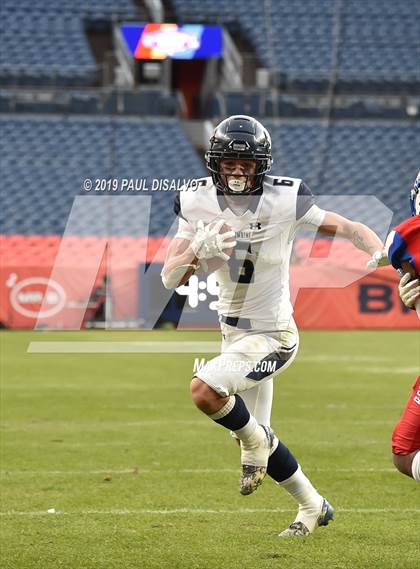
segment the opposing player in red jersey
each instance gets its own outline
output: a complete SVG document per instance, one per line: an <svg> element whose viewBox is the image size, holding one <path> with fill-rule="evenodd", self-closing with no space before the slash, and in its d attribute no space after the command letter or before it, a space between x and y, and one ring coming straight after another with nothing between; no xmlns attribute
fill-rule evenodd
<svg viewBox="0 0 420 569"><path fill-rule="evenodd" d="M410 196L412 217L397 226L389 235L386 241L385 247L390 263L402 276L399 286L400 297L406 306L416 310L420 320L420 288L419 284L420 270L420 173L419 171ZM392 451L395 466L402 473L420 482L420 374L415 382L407 405L393 432L392 439Z"/></svg>

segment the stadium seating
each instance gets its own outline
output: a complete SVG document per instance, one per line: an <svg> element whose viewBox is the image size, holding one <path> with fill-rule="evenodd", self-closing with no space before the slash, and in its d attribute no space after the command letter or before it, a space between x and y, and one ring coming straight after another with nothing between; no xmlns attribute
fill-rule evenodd
<svg viewBox="0 0 420 569"><path fill-rule="evenodd" d="M63 233L75 196L82 194L83 179L116 178L146 179L145 187L152 189L152 179L186 179L205 175L204 167L175 119L167 119L73 118L69 117L31 118L27 116L3 115L0 121L2 136L0 142L1 169L4 188L0 221L1 234L20 234L59 235ZM92 218L92 212L79 211L69 231L79 235L143 235L148 231L127 209L122 200L116 201L123 210L114 212L109 226L104 226L104 220ZM150 234L166 233L167 226L173 221L172 208L174 194L166 191L151 192L152 204ZM91 194L100 197L93 190ZM139 200L134 200L137 208ZM105 192L99 192L101 198Z"/></svg>
<svg viewBox="0 0 420 569"><path fill-rule="evenodd" d="M0 53L0 80L3 85L59 85L63 86L78 85L83 86L91 84L95 81L97 71L96 64L88 44L82 20L76 16L71 15L16 12L8 12L1 18L0 31L3 47Z"/></svg>
<svg viewBox="0 0 420 569"><path fill-rule="evenodd" d="M2 0L2 7L5 12L12 13L22 12L28 14L38 13L41 14L51 13L56 14L73 14L79 17L92 18L96 19L117 17L124 18L134 18L139 16L140 7L131 0L26 0L20 0L18 3L13 0Z"/></svg>
<svg viewBox="0 0 420 569"><path fill-rule="evenodd" d="M0 35L2 42L2 48L0 52L0 85L24 85L86 86L94 84L98 77L97 66L88 43L86 33L87 26L94 27L96 22L108 22L117 17L121 19L128 18L145 19L148 15L130 0L74 0L33 0L24 0L17 2L10 0L2 0L0 12Z"/></svg>
<svg viewBox="0 0 420 569"><path fill-rule="evenodd" d="M278 117L322 118L327 116L330 111L334 118L378 118L401 119L407 118L407 101L403 102L399 96L383 97L361 95L357 93L335 97L330 108L330 102L324 95L310 95L284 93L273 90L257 90L240 88L233 90L225 90L214 93L206 108L207 116L217 119L234 114L245 114L261 118ZM420 98L411 97L413 104L420 106Z"/></svg>
<svg viewBox="0 0 420 569"><path fill-rule="evenodd" d="M1 232L7 234L62 234L75 196L80 194L84 178L146 178L145 187L152 188L152 178L185 179L207 175L204 167L175 119L50 118L44 119L3 115L0 125L4 135L0 143L2 176L5 189L1 218ZM395 221L405 218L408 212L406 200L401 198L402 188L409 188L418 165L418 149L419 127L403 121L333 121L330 126L319 120L266 120L265 124L272 134L274 154L274 171L290 176L304 178L317 194L338 195L370 194L382 200L395 214ZM80 214L70 230L78 235L143 235L147 231L132 215L129 219L120 200L122 209L113 212L112 223L104 226L104 219L92 220L89 212ZM172 211L173 192L152 192L151 235L165 234L173 218ZM362 202L353 217L366 216Z"/></svg>
<svg viewBox="0 0 420 569"><path fill-rule="evenodd" d="M418 92L420 48L417 23L420 16L420 4L415 0L396 2L392 0L347 0L343 3L332 0L277 0L268 4L247 0L171 0L172 6L180 22L215 22L224 24L234 33L241 35L255 51L261 65L272 70L274 79L280 86L289 90L325 90L334 74L334 29L338 33L336 88L342 92ZM0 30L3 46L0 56L0 82L4 85L42 85L81 86L92 85L97 77L97 69L85 35L86 25L115 18L144 20L148 15L132 0L83 1L25 0L17 3L13 0L3 0L0 15Z"/></svg>
<svg viewBox="0 0 420 569"><path fill-rule="evenodd" d="M346 195L366 195L375 196L394 212L394 224L409 216L408 193L418 168L418 142L420 138L420 124L403 121L358 121L344 120L328 122L317 120L267 120L263 122L271 133L273 144L274 171L290 176L303 178L312 188L315 194L328 196L320 201L321 206L334 209L343 207L342 213L346 212ZM374 227L382 224L382 219L370 218L362 199L355 210L347 213L349 217L365 221ZM342 196L342 199L329 200L330 195Z"/></svg>
<svg viewBox="0 0 420 569"><path fill-rule="evenodd" d="M333 30L337 30L339 40L337 47L337 87L343 91L361 90L383 92L418 90L420 49L418 38L418 20L420 16L420 4L415 0L405 0L399 3L392 0L352 0L339 3L334 0L279 0L269 3L271 11L266 10L266 4L248 0L170 0L180 22L216 22L224 24L234 33L238 33L253 46L262 65L276 72L278 84L290 90L302 89L325 90L332 77L334 43Z"/></svg>
<svg viewBox="0 0 420 569"><path fill-rule="evenodd" d="M18 112L23 113L63 113L86 114L116 114L142 116L175 116L179 109L179 101L176 93L168 93L160 89L143 87L138 90L117 90L108 89L104 90L84 89L49 90L21 89L16 88L0 90L0 113Z"/></svg>

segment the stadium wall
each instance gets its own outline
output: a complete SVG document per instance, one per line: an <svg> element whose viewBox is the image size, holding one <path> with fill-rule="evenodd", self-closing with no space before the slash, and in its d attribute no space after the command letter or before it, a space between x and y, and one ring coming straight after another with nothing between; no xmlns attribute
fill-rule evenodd
<svg viewBox="0 0 420 569"><path fill-rule="evenodd" d="M0 241L1 254L3 261L0 270L0 322L3 327L21 329L43 328L60 329L79 329L87 326L106 296L103 291L106 275L112 318L109 325L119 322L140 327L147 324L149 310L153 311L153 299L165 299L165 292L159 279L160 267L164 259L168 240L160 238L113 238L109 240L91 237L73 237L63 240L58 237L26 236L1 236ZM355 256L351 275L333 257L326 262L319 262L319 249L326 249L323 244L315 253L315 262L309 264L296 257L291 269L291 293L294 300L296 321L301 329L413 329L419 326L415 312L406 309L399 300L397 289L398 275L392 268L386 267L367 274L362 269L364 258ZM204 327L214 328L217 324L214 310L209 309L210 302L217 299L210 294L209 278L203 276L200 290L207 290L206 300L196 303L194 310L189 305L188 288L184 289L186 306L191 315L181 325L196 328ZM296 251L314 249L313 243L302 239L297 243ZM167 320L174 321L178 317L166 308ZM341 280L352 283L343 287L331 286ZM141 283L143 275L147 275L148 287ZM157 309L165 310L166 302ZM149 271L149 262L155 270ZM52 275L52 282L46 284Z"/></svg>

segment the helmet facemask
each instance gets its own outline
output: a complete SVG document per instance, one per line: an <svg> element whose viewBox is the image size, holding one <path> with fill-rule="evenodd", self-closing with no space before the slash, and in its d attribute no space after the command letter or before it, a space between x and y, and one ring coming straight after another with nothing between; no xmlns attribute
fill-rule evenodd
<svg viewBox="0 0 420 569"><path fill-rule="evenodd" d="M257 121L251 117L241 116L234 116L227 119L218 125L210 141L210 147L205 156L207 167L211 173L213 181L218 190L226 194L235 195L253 194L259 192L262 188L263 179L266 172L270 170L272 162L271 149L271 139L265 128ZM226 184L222 177L226 176L221 167L221 160L233 160L254 161L256 165L255 173L246 173L238 179L238 175L228 174ZM248 184L250 179L253 184Z"/></svg>

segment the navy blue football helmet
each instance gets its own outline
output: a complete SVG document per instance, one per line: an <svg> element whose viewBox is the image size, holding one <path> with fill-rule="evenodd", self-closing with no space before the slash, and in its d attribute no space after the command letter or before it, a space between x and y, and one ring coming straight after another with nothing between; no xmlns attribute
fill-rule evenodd
<svg viewBox="0 0 420 569"><path fill-rule="evenodd" d="M416 215L420 215L420 171L419 171L410 194L410 207L412 216Z"/></svg>
<svg viewBox="0 0 420 569"><path fill-rule="evenodd" d="M211 174L214 184L221 192L232 195L237 193L224 183L221 177L220 164L221 160L229 159L244 160L251 160L256 162L256 174L246 174L246 179L251 178L252 184L245 183L244 189L240 193L245 195L261 191L264 176L272 167L271 138L268 132L262 124L254 118L243 115L234 115L224 120L217 126L211 139L209 150L205 153L206 165Z"/></svg>

